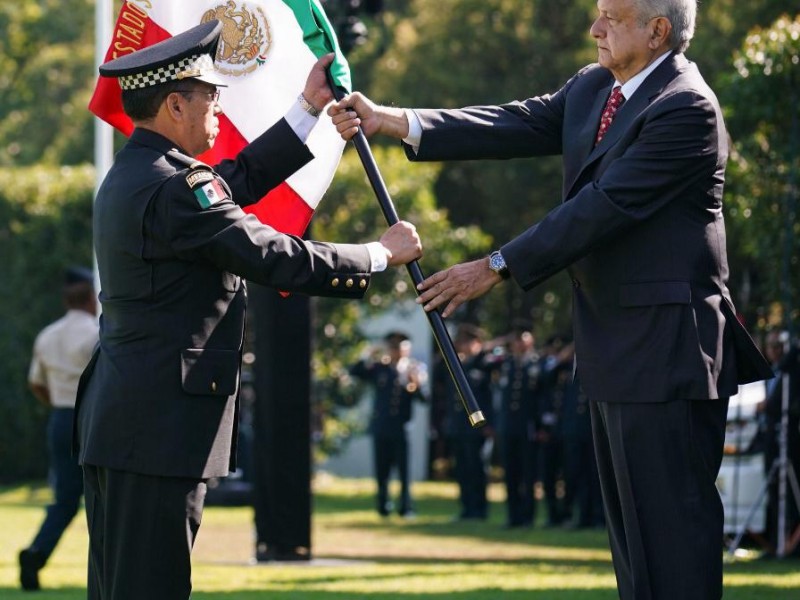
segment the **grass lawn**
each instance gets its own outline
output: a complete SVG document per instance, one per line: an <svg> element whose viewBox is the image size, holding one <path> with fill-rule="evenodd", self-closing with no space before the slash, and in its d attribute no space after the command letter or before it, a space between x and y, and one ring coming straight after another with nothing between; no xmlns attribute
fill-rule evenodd
<svg viewBox="0 0 800 600"><path fill-rule="evenodd" d="M414 490L419 516L415 519L381 518L373 511L373 487L371 481L335 479L321 474L316 478L313 549L315 560L308 564L250 564L253 548L252 511L248 508L207 507L194 552L194 600L318 600L430 600L447 598L457 600L615 600L617 596L605 532L534 528L530 530L503 530L504 510L501 487L492 485L492 518L486 523L453 523L456 491L454 483L416 483ZM0 522L3 531L0 547L0 600L34 597L18 589L16 553L30 542L43 516L49 493L41 486L0 487ZM725 600L800 600L800 561L794 559L763 561L742 559L725 566ZM84 513L79 514L40 576L44 590L34 596L38 600L77 600L85 598L87 538Z"/></svg>

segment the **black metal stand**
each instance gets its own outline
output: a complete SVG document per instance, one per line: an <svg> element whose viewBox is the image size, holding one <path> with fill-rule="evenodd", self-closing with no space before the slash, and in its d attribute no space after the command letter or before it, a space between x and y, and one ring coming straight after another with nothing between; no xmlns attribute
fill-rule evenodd
<svg viewBox="0 0 800 600"><path fill-rule="evenodd" d="M779 452L771 467L754 503L742 524L728 547L729 556L733 557L740 546L741 541L757 511L766 499L772 479L778 477L777 538L775 552L776 557L782 558L794 550L800 540L800 525L795 529L787 544L786 529L787 484L790 484L796 506L800 514L800 488L794 466L788 456L788 433L790 389L790 373L782 373L781 417L779 433Z"/></svg>

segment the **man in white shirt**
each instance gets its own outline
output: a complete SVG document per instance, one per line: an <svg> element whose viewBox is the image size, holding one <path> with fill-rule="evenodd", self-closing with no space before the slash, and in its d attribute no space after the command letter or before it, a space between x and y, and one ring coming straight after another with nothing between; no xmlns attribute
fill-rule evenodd
<svg viewBox="0 0 800 600"><path fill-rule="evenodd" d="M66 314L40 332L35 341L28 379L31 392L42 404L51 407L47 431L47 440L51 482L55 499L47 510L47 515L31 545L19 553L20 581L24 590L39 589L38 571L44 566L63 533L77 512L83 489L82 471L71 451L72 428L76 395L80 375L88 363L98 339L98 324L96 318L97 301L93 283L93 273L89 269L74 267L67 270L63 290L63 301L67 310Z"/></svg>

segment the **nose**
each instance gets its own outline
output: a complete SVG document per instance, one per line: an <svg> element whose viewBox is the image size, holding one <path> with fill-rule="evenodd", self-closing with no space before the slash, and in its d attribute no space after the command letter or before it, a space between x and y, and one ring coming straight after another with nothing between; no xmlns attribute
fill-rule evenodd
<svg viewBox="0 0 800 600"><path fill-rule="evenodd" d="M603 18L602 16L598 16L593 23L590 28L590 34L594 38L598 39L604 37L604 29L602 25Z"/></svg>
<svg viewBox="0 0 800 600"><path fill-rule="evenodd" d="M221 114L223 111L222 107L219 101L215 101L214 105L213 114L216 115Z"/></svg>

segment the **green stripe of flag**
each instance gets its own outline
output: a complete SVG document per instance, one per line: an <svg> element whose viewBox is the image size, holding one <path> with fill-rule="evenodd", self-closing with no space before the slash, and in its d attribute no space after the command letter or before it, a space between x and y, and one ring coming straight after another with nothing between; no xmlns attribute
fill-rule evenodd
<svg viewBox="0 0 800 600"><path fill-rule="evenodd" d="M350 92L352 88L349 65L342 52L332 26L318 0L284 0L285 4L292 10L303 32L304 41L316 57L320 57L330 52L335 52L336 56L330 68L332 77L337 85Z"/></svg>

